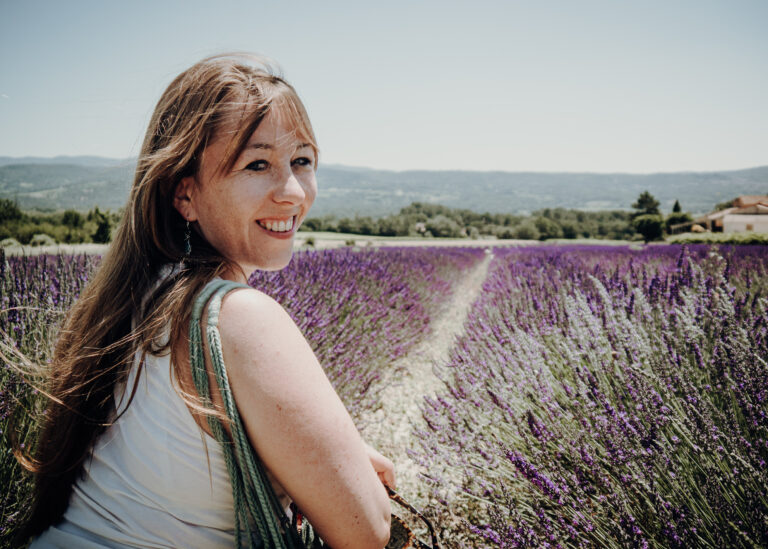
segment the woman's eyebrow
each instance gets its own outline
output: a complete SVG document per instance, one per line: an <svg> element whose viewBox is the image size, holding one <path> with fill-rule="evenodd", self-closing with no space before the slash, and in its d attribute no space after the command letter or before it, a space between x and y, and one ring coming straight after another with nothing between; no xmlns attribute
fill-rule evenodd
<svg viewBox="0 0 768 549"><path fill-rule="evenodd" d="M258 143L252 143L248 144L246 148L249 149L268 149L270 150L274 148L273 146L267 143L262 143L256 142Z"/></svg>
<svg viewBox="0 0 768 549"><path fill-rule="evenodd" d="M246 146L246 149L265 149L270 150L275 149L273 145L266 143L255 142L257 143L251 143ZM312 147L311 143L301 143L296 146L296 151L306 147Z"/></svg>

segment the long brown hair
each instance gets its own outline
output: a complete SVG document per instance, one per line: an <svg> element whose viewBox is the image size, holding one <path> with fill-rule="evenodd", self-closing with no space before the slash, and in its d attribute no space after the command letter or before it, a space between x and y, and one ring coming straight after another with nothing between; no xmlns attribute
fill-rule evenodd
<svg viewBox="0 0 768 549"><path fill-rule="evenodd" d="M82 294L68 313L58 337L44 392L50 397L33 458L18 456L23 466L34 473L35 485L31 511L18 539L38 534L62 518L75 483L100 434L115 420L114 392L117 384L125 381L136 353L155 353L171 346L171 360L177 381L183 366L174 354L174 342L185 341L192 300L204 284L233 265L205 241L198 231L191 231L192 254L185 256L185 221L172 205L175 187L182 178L197 173L204 148L226 128L233 128L222 169L231 169L255 129L271 109L288 116L296 131L317 150L314 135L306 113L294 89L260 58L247 54L227 54L206 58L179 75L165 90L152 116L138 160L134 180L123 218L108 252ZM168 264L183 264L157 288L157 282L161 269ZM156 344L162 329L170 323L171 339L161 348Z"/></svg>

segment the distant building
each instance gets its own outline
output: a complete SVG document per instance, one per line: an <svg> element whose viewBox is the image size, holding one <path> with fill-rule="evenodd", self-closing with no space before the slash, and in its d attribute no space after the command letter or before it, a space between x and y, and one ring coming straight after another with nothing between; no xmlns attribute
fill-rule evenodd
<svg viewBox="0 0 768 549"><path fill-rule="evenodd" d="M768 196L744 195L735 199L732 207L705 215L694 220L690 225L697 224L712 232L724 232L728 233L743 232L768 232Z"/></svg>
<svg viewBox="0 0 768 549"><path fill-rule="evenodd" d="M723 232L723 226L722 221L723 217L738 209L737 207L731 207L715 212L713 212L694 220L693 223L703 226L707 231L714 232Z"/></svg>
<svg viewBox="0 0 768 549"><path fill-rule="evenodd" d="M767 196L765 202L761 202L732 211L722 218L723 232L727 233L744 232L768 232L768 198Z"/></svg>

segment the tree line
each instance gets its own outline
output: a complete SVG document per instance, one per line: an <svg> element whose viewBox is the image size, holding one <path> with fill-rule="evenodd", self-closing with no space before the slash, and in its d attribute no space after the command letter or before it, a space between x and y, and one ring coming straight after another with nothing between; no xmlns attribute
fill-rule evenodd
<svg viewBox="0 0 768 549"><path fill-rule="evenodd" d="M435 204L417 202L401 209L399 213L375 219L368 216L307 218L302 226L303 231L324 231L375 236L420 236L427 237L478 238L482 236L490 236L502 239L544 240L555 238L575 239L584 238L651 241L661 239L673 225L692 221L690 214L682 211L680 203L676 201L672 212L666 216L661 214L658 200L645 190L632 206L633 210L587 211L562 208L547 208L535 211L528 215L497 213L479 213L464 209L457 209Z"/></svg>
<svg viewBox="0 0 768 549"><path fill-rule="evenodd" d="M406 236L468 238L493 237L504 239L542 240L588 238L618 240L657 240L669 232L671 226L692 220L690 214L683 212L677 200L671 214L665 216L660 213L658 201L647 191L641 194L632 206L633 210L587 211L562 208L545 208L526 215L503 213L479 213L466 209L450 208L442 205L417 202L403 208L396 214L375 218L367 216L339 217L331 216L307 218L300 230L311 231L324 231L373 236ZM105 243L110 241L112 231L120 219L120 212L101 211L97 207L84 214L71 209L55 213L24 212L12 200L0 199L0 242L11 237L22 244L75 243Z"/></svg>
<svg viewBox="0 0 768 549"><path fill-rule="evenodd" d="M102 211L96 206L85 214L72 209L61 212L50 213L30 212L22 211L14 201L7 199L0 199L0 242L11 238L22 244L90 243L110 243L112 230L117 224L121 216L119 212Z"/></svg>

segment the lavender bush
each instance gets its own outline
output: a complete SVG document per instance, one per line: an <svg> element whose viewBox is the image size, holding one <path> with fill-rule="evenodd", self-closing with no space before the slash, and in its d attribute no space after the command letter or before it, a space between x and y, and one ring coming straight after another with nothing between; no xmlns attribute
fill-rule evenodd
<svg viewBox="0 0 768 549"><path fill-rule="evenodd" d="M3 347L3 356L10 359L19 351L19 356L40 365L45 364L50 357L56 329L66 310L76 299L98 259L87 256L55 256L5 257L0 248L0 335ZM23 510L29 491L29 484L12 452L11 435L16 436L22 448L30 443L30 435L34 427L34 419L42 409L42 400L34 389L5 360L0 368L0 479L3 489L0 505L0 544L6 545ZM9 426L13 426L14 433L9 432Z"/></svg>
<svg viewBox="0 0 768 549"><path fill-rule="evenodd" d="M768 383L768 250L759 246L717 250L704 246L653 246L638 251L627 248L549 247L498 250L480 298L475 304L449 362L439 368L447 390L436 398L426 400L423 411L429 429L415 433L420 444L413 454L430 472L440 525L463 524L473 535L463 538L456 529L444 533L453 543L505 547L768 547Z"/></svg>

